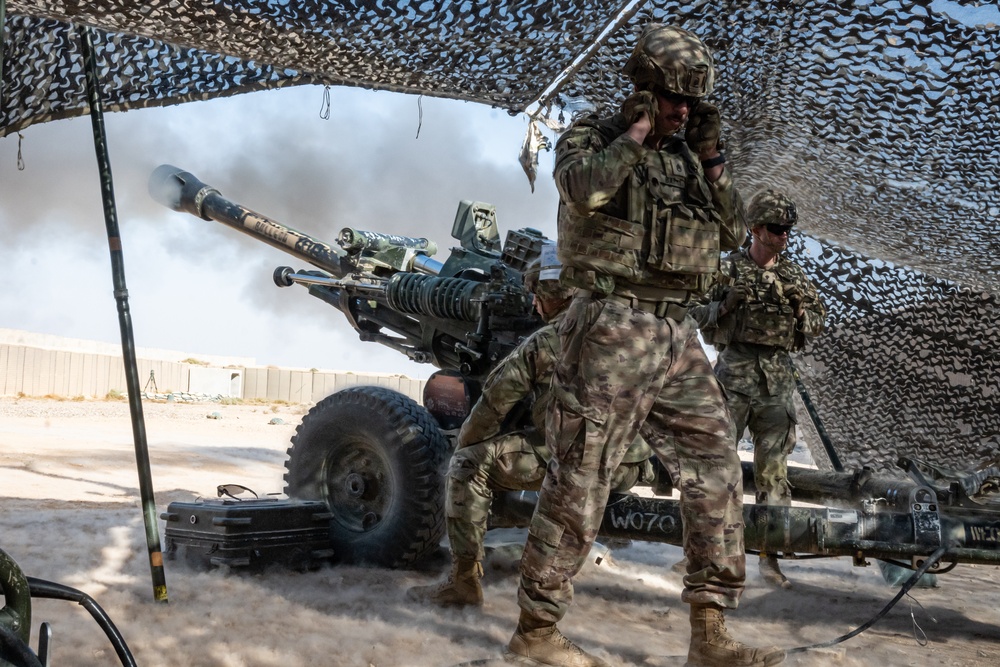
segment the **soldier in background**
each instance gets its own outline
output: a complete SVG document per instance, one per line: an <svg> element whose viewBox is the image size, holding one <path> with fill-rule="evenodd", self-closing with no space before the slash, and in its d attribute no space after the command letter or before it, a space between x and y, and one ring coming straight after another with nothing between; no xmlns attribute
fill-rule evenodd
<svg viewBox="0 0 1000 667"><path fill-rule="evenodd" d="M759 667L783 661L782 649L749 647L729 636L722 611L737 608L745 580L741 469L725 399L697 335L697 326L687 309L708 290L719 267L720 251L737 249L746 234L736 193L719 150L721 119L718 108L701 100L714 88L714 64L709 50L692 32L655 23L644 30L623 72L636 84L617 115L606 119L591 117L577 122L557 141L554 177L560 195L558 248L564 284L579 288L558 328L562 351L552 381L553 398L546 424L547 443L552 453L521 561L520 620L504 654L508 661L526 665L603 666L608 663L582 650L556 629L572 599L572 579L582 566L599 530L615 469L638 431L664 464L676 450L688 571L681 599L691 605L690 667ZM685 139L676 136L686 126Z"/></svg>
<svg viewBox="0 0 1000 667"><path fill-rule="evenodd" d="M457 449L450 461L446 484L446 519L453 564L452 572L443 583L409 588L409 599L447 606L481 606L484 601L482 587L484 544L488 515L495 491L538 491L551 455L545 445L544 422L550 399L549 384L559 349L556 327L561 321L573 290L559 283L560 266L553 245L545 245L541 258L534 261L525 273L525 286L534 296L535 308L546 324L527 338L489 374L479 399L460 429ZM627 490L641 479L652 478L651 449L638 437L626 454L612 481L613 490ZM514 422L513 429L504 428L509 417L526 399L530 401L530 412Z"/></svg>
<svg viewBox="0 0 1000 667"><path fill-rule="evenodd" d="M747 220L752 239L749 248L733 252L723 260L718 281L711 291L706 304L692 309L692 314L698 321L705 339L720 350L715 372L727 393L729 408L735 422L737 442L748 426L754 443L754 471L757 504L791 506L791 490L787 477L787 458L795 444L796 416L794 402L795 382L789 353L801 350L806 341L822 333L826 311L814 285L799 266L781 255L788 242L788 236L797 221L795 205L787 196L767 189L753 198L747 210ZM760 575L771 585L789 589L791 584L781 571L775 554L760 553Z"/></svg>

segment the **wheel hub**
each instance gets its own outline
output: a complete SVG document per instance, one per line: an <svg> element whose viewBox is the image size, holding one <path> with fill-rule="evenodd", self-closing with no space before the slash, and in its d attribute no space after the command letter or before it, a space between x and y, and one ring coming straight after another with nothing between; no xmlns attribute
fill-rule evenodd
<svg viewBox="0 0 1000 667"><path fill-rule="evenodd" d="M393 498L392 485L386 481L392 477L387 462L366 442L356 442L343 449L338 461L328 460L326 473L328 500L336 522L352 532L367 532L376 528L388 514Z"/></svg>
<svg viewBox="0 0 1000 667"><path fill-rule="evenodd" d="M360 474L351 472L347 475L345 481L345 489L348 495L352 497L359 498L363 496L366 486L364 478Z"/></svg>

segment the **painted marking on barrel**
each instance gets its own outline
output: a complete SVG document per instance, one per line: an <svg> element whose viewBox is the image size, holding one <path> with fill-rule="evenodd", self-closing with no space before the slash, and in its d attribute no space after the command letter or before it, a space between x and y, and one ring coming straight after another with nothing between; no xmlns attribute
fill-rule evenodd
<svg viewBox="0 0 1000 667"><path fill-rule="evenodd" d="M265 219L259 218L248 214L247 221L252 223L250 226L254 231L281 243L286 243L289 235L288 232L279 226Z"/></svg>
<svg viewBox="0 0 1000 667"><path fill-rule="evenodd" d="M612 514L611 518L613 527L618 529L651 532L671 533L676 525L675 517L668 515L664 515L654 512L629 511L625 514Z"/></svg>
<svg viewBox="0 0 1000 667"><path fill-rule="evenodd" d="M979 526L971 525L966 527L971 541L980 543L984 542L989 543L995 543L1000 542L1000 526Z"/></svg>

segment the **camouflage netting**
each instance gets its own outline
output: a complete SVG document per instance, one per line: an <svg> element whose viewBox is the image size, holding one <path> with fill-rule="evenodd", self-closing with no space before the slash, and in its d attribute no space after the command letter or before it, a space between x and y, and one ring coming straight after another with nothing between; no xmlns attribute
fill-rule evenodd
<svg viewBox="0 0 1000 667"><path fill-rule="evenodd" d="M1000 28L1000 10L993 4L956 0L890 2L624 2L614 8L596 0L540 0L479 2L218 0L94 1L8 0L0 137L34 123L86 113L79 48L67 21L94 26L107 110L170 104L302 83L357 86L477 101L516 112L530 109L618 18L620 8L639 10L609 36L543 109L568 118L582 109L612 110L627 87L619 72L640 27L650 20L670 20L699 33L717 54L718 76L714 98L726 117L729 162L746 196L767 186L787 192L798 204L803 232L791 250L820 285L830 304L830 329L798 362L844 464L887 467L902 453L953 466L997 458L1000 445L998 309L1000 254Z"/></svg>
<svg viewBox="0 0 1000 667"><path fill-rule="evenodd" d="M868 465L877 468L891 467L901 455L958 468L999 458L1000 436L996 406L1000 398L1000 304L994 294L975 291L956 283L870 259L830 245L822 245L799 236L791 245L793 255L815 279L829 308L829 330L795 361L840 458L847 469ZM804 409L799 408L799 421L818 461L824 460L823 449Z"/></svg>

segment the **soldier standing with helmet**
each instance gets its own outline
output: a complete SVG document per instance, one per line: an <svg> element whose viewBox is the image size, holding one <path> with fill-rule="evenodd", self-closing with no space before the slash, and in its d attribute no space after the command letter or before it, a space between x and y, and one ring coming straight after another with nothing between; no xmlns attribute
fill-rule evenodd
<svg viewBox="0 0 1000 667"><path fill-rule="evenodd" d="M753 648L731 638L724 624L723 610L737 608L745 580L741 470L726 402L687 309L707 291L719 267L720 251L737 249L745 235L738 198L718 147L722 123L718 108L701 100L714 88L712 54L694 33L655 23L644 30L623 72L636 84L618 114L608 119L588 118L577 122L557 141L554 177L560 194L558 251L563 264L562 282L578 289L559 328L562 352L552 380L553 399L546 422L547 441L552 453L522 558L518 626L504 654L508 661L527 665L602 666L608 663L580 649L556 628L572 600L572 579L582 566L600 526L613 472L638 430L662 462L677 454L687 567L682 599L691 605L690 666L756 667L781 663L785 652L776 648ZM686 125L685 139L675 136Z"/></svg>
<svg viewBox="0 0 1000 667"><path fill-rule="evenodd" d="M720 350L715 372L727 393L729 408L735 422L737 442L748 426L754 442L754 474L758 505L791 506L791 490L787 477L787 458L795 445L794 373L789 353L802 349L806 340L819 335L823 330L826 311L814 285L799 266L781 255L788 242L788 236L798 219L795 205L786 195L767 189L752 199L747 211L747 220L752 239L749 248L732 253L722 261L718 281L709 294L707 304L692 308L692 314L698 321L705 339ZM759 572L767 584L788 589L792 585L781 571L775 554L760 553Z"/></svg>

